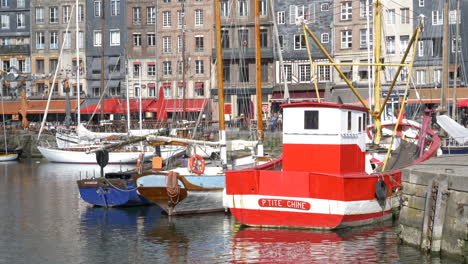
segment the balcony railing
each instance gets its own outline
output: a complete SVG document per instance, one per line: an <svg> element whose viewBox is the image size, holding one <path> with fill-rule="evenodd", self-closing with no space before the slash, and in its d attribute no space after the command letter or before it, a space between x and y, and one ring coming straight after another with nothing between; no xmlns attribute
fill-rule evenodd
<svg viewBox="0 0 468 264"><path fill-rule="evenodd" d="M223 47L222 52L223 59L253 59L256 57L255 54L255 49L253 48L224 48ZM261 48L261 57L264 59L273 59L273 48L269 47L270 48ZM212 49L212 54L213 58L216 58L216 49Z"/></svg>
<svg viewBox="0 0 468 264"><path fill-rule="evenodd" d="M0 45L0 53L2 54L7 53L30 53L30 46L28 45Z"/></svg>

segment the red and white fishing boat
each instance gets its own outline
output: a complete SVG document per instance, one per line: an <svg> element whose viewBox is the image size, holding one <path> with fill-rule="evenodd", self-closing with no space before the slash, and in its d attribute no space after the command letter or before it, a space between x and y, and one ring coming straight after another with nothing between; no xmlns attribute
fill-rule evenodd
<svg viewBox="0 0 468 264"><path fill-rule="evenodd" d="M243 224L251 226L274 227L300 227L329 229L366 224L391 217L392 210L399 207L399 196L401 177L401 168L381 172L369 173L370 166L375 159L375 152L366 150L366 136L365 123L367 110L361 107L328 103L295 103L283 105L284 126L283 135L283 160L281 165L272 170L253 170L227 171L225 203L237 220ZM404 166L421 162L436 154L439 144L439 138L428 130L429 141L422 146L425 150L416 160L408 160ZM413 124L400 123L400 127L415 129ZM410 139L415 145L419 138Z"/></svg>
<svg viewBox="0 0 468 264"><path fill-rule="evenodd" d="M303 28L321 49L329 60L328 65L336 69L340 76L349 86L363 106L313 102L283 104L283 156L274 169L266 169L272 164L265 164L264 168L226 172L226 188L224 198L224 203L239 222L249 226L272 227L288 227L330 229L368 224L390 218L393 210L400 206L400 192L402 168L419 163L435 155L439 147L440 140L428 127L429 115L428 111L421 126L403 119L403 111L410 84L408 79L398 118L391 124L381 122L380 118L400 72L403 67L408 67L410 77L414 60L405 65L405 59L409 53L416 54L419 33L422 29L422 24L418 26L409 43L383 104L381 106L380 75L382 71L380 44L381 32L379 28L382 8L380 1L375 1L375 55L377 63L366 63L375 68L374 107L370 108L338 65L325 50L316 36L303 24ZM370 130L367 123L369 114L374 120L374 128Z"/></svg>

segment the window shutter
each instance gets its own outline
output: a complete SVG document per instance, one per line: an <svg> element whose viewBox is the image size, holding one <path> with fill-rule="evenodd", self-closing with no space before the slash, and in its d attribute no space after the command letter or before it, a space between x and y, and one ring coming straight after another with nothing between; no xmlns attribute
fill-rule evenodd
<svg viewBox="0 0 468 264"><path fill-rule="evenodd" d="M311 3L313 4L309 4L309 23L315 23L316 21L316 16L315 3Z"/></svg>
<svg viewBox="0 0 468 264"><path fill-rule="evenodd" d="M293 5L291 5L290 8L290 24L295 24L296 17L297 15L297 6Z"/></svg>

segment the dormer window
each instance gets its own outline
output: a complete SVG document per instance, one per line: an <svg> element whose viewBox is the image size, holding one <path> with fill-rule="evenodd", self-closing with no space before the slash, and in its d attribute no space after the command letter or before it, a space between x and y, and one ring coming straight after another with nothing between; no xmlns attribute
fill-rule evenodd
<svg viewBox="0 0 468 264"><path fill-rule="evenodd" d="M319 119L318 118L318 111L304 111L304 129L317 129L319 128L318 124Z"/></svg>

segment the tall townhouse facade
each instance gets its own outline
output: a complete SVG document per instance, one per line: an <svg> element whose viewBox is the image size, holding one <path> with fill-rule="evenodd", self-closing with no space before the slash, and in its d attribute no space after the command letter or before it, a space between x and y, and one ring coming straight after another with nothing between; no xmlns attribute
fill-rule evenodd
<svg viewBox="0 0 468 264"><path fill-rule="evenodd" d="M334 40L335 38L334 49L335 61L341 63L368 63L368 44L372 46L372 34L373 18L372 14L373 10L372 4L367 6L367 0L335 0L334 7ZM370 75L367 66L340 66L343 73L352 81L354 86L363 98L368 98L368 83ZM326 101L331 101L347 103L352 103L358 101L357 97L353 93L336 71L333 71L335 83ZM367 19L368 15L370 20L369 35L367 32Z"/></svg>
<svg viewBox="0 0 468 264"><path fill-rule="evenodd" d="M328 62L324 54L320 51L318 47L308 35L304 35L302 26L298 21L304 21L330 55L332 54L333 32L332 33L333 11L333 2L328 0L305 0L287 1L275 0L276 17L278 28L280 45L284 63L284 67L285 79L282 76L279 60L276 60L275 74L276 78L276 84L273 91L272 101L272 112L279 111L279 104L283 102L284 92L284 82L287 82L291 101L317 100L309 58L306 48L306 36L308 40L314 62ZM330 88L332 77L330 70L330 66L318 66L314 69L317 76L318 86L320 98L324 100L325 92Z"/></svg>
<svg viewBox="0 0 468 264"><path fill-rule="evenodd" d="M126 62L127 56L126 52L128 24L127 23L127 0L86 0L86 15L87 19L85 36L86 58L86 73L88 88L88 97L99 98L101 93L105 94L104 98L109 97L119 97L124 98L126 93ZM104 59L104 71L101 70L101 59ZM101 78L102 74L104 79L104 85L101 85Z"/></svg>
<svg viewBox="0 0 468 264"><path fill-rule="evenodd" d="M212 49L214 45L214 0L194 0L190 1L176 0L158 0L157 13L157 61L158 87L162 86L164 90L164 94L165 98L193 100L191 99L201 99L210 97L212 67L211 62ZM178 100L176 112L184 111L182 100Z"/></svg>
<svg viewBox="0 0 468 264"><path fill-rule="evenodd" d="M156 52L156 21L157 14L154 0L145 0L141 1L133 0L127 0L127 7L128 39L126 39L127 51L127 75L129 82L129 94L130 98L139 97L140 89L144 98L155 98L158 94L156 83L157 79L156 70L156 63L157 59Z"/></svg>
<svg viewBox="0 0 468 264"><path fill-rule="evenodd" d="M444 1L414 0L413 5L415 16L413 19L414 26L418 25L421 15L424 19L424 29L420 36L413 74L413 78L418 89L418 95L414 91L410 96L410 102L420 102L421 100L426 103L438 103L441 95L442 77L443 72L442 57L444 45L443 42L443 23ZM467 70L465 66L468 59L468 47L464 44L468 42L468 29L463 26L468 19L461 15L459 27L460 32L458 52L455 50L457 13L455 0L449 1L449 44L448 48L449 60L449 99L452 98L455 73L457 70L457 98L468 98L467 79ZM461 14L468 14L468 6L461 1ZM457 66L455 64L455 56L458 56Z"/></svg>
<svg viewBox="0 0 468 264"><path fill-rule="evenodd" d="M262 89L262 108L264 112L268 112L268 106L273 90L273 85L275 81L274 74L274 57L272 36L273 30L273 26L269 4L268 0L260 0L260 34L261 58L261 80L257 80L256 75L255 52L255 25L254 0L223 0L220 2L221 8L221 34L222 38L221 42L223 58L224 90L227 113L234 117L243 115L249 118L256 119L257 115L256 98L256 85L257 81L261 81ZM217 95L217 85L212 90L212 95ZM217 51L213 48L213 60Z"/></svg>
<svg viewBox="0 0 468 264"><path fill-rule="evenodd" d="M11 0L9 1L1 1L0 6L0 70L8 72L14 71L21 73L30 73L30 52L30 1L22 0ZM20 92L18 88L22 88L27 86L28 91L30 91L30 78L27 78L27 82L18 83L16 79L10 79L8 75L2 87L3 88L2 93L5 96L18 96Z"/></svg>
<svg viewBox="0 0 468 264"><path fill-rule="evenodd" d="M55 1L45 0L31 0L31 7L32 18L31 27L32 40L31 51L31 61L33 78L32 99L39 99L46 98L51 91L53 98L62 97L65 93L62 80L67 79L71 89L70 95L77 96L79 85L81 90L81 96L87 95L84 71L85 47L84 43L85 37L85 4L84 0L79 1L78 7L75 6L76 1L72 0ZM77 82L77 67L80 67L80 86ZM78 8L78 30L76 27L76 8ZM53 84L53 79L58 66L55 84ZM77 49L79 53L80 61L78 63L77 53ZM76 41L78 37L78 48Z"/></svg>

